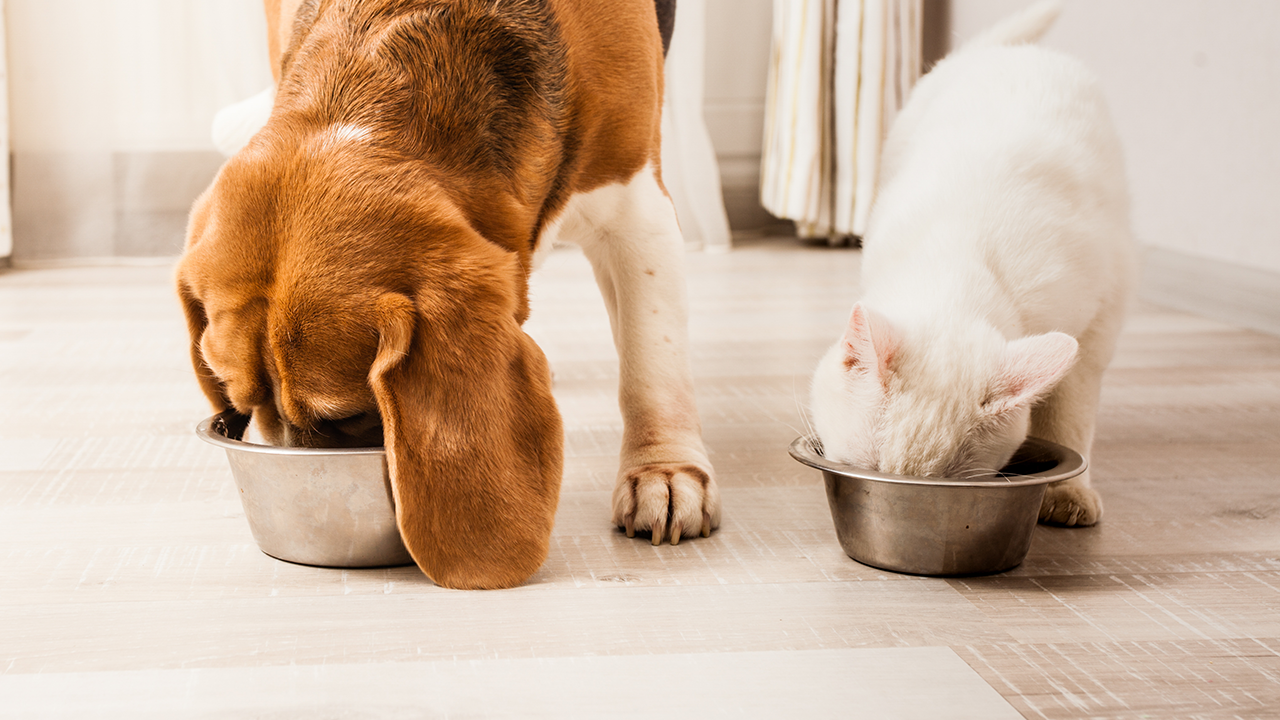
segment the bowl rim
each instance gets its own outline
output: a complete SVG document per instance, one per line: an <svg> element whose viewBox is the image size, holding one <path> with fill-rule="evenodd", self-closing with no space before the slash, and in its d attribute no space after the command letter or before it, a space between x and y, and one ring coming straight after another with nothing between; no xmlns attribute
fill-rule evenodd
<svg viewBox="0 0 1280 720"><path fill-rule="evenodd" d="M329 448L287 447L258 444L232 438L214 428L221 422L222 430L226 429L225 412L211 416L200 422L196 428L197 435L204 441L229 451L245 452L269 455L319 457L330 456L385 455L385 447Z"/></svg>
<svg viewBox="0 0 1280 720"><path fill-rule="evenodd" d="M789 452L794 459L808 466L839 476L893 484L947 487L1010 488L1047 484L1076 477L1087 469L1088 463L1078 452L1066 447L1040 438L1028 437L1019 448L1020 452L1029 447L1034 452L1045 454L1058 463L1052 468L1041 472L1011 478L992 475L972 479L916 477L882 473L828 460L816 450L814 435L801 435L789 445Z"/></svg>

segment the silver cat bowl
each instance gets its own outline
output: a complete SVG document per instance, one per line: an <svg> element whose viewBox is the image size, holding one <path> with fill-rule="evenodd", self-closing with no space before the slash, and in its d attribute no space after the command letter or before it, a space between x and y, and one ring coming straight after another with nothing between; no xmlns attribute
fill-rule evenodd
<svg viewBox="0 0 1280 720"><path fill-rule="evenodd" d="M800 437L790 445L790 454L798 461L822 471L837 535L846 555L864 564L896 572L933 576L957 576L999 573L1021 564L1028 551L1047 484L1077 476L1087 468L1082 456L1066 447L1035 438L1028 438L1000 474L974 479L908 477L879 473L825 460L809 437Z"/></svg>
<svg viewBox="0 0 1280 720"><path fill-rule="evenodd" d="M280 560L315 566L352 568L406 565L414 562L399 537L391 490L383 448L346 448L324 449L278 447L242 442L244 427L231 427L221 414L201 422L196 429L200 439L225 449L252 534L261 551Z"/></svg>

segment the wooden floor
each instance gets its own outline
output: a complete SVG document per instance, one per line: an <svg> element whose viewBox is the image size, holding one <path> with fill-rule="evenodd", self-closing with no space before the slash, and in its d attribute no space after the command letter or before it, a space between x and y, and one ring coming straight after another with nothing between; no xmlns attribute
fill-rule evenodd
<svg viewBox="0 0 1280 720"><path fill-rule="evenodd" d="M531 331L550 357L567 434L564 488L550 558L528 585L511 591L469 593L437 589L413 568L343 571L290 565L262 555L253 544L223 455L198 441L192 429L209 412L187 365L185 328L165 268L111 268L9 272L0 280L0 718L181 717L358 718L485 717L1248 718L1280 718L1280 339L1148 305L1136 307L1106 382L1094 466L1107 517L1093 529L1038 528L1027 562L1002 576L929 580L870 569L845 557L836 542L819 474L789 459L785 446L802 431L808 372L840 329L855 298L859 254L773 239L720 255L689 255L693 354L705 435L724 492L724 524L713 537L655 548L610 527L608 504L622 428L615 402L617 373L604 311L581 254L558 250L535 279Z"/></svg>

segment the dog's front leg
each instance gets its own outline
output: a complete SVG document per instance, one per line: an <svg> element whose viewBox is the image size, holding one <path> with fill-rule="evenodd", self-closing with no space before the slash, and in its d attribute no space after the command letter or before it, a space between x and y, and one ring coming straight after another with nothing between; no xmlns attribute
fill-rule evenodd
<svg viewBox="0 0 1280 720"><path fill-rule="evenodd" d="M688 354L687 308L682 239L670 199L661 188L652 168L646 168L625 184L607 186L574 198L566 209L561 235L580 243L592 265L609 313L620 362L619 400L625 424L621 463L613 498L613 521L631 537L638 530L651 532L653 545L669 536L673 545L682 537L707 536L720 522L720 498L713 471L702 442Z"/></svg>

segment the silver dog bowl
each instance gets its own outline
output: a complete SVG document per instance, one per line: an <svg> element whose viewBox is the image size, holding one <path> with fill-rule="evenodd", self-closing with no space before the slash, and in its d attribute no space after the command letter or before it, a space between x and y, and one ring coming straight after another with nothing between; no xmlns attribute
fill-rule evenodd
<svg viewBox="0 0 1280 720"><path fill-rule="evenodd" d="M790 454L798 461L822 471L837 536L846 555L864 564L896 572L933 576L956 576L998 573L1021 564L1028 551L1047 484L1077 476L1086 469L1086 461L1076 451L1044 440L1028 438L1000 474L974 479L907 477L880 473L826 460L816 448L811 437L799 437L790 446Z"/></svg>
<svg viewBox="0 0 1280 720"><path fill-rule="evenodd" d="M346 448L324 449L278 447L242 442L243 427L232 430L221 414L200 422L196 432L202 440L225 449L252 534L259 548L268 555L286 561L308 565L349 568L405 565L414 563L400 537L396 522L392 495L383 448Z"/></svg>

